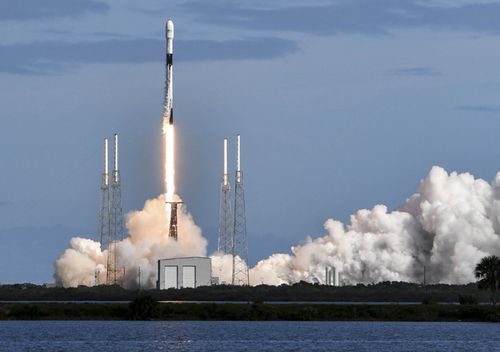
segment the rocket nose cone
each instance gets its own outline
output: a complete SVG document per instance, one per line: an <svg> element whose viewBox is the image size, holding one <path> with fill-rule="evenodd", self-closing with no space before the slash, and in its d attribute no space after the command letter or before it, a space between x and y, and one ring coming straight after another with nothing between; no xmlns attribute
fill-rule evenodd
<svg viewBox="0 0 500 352"><path fill-rule="evenodd" d="M173 21L169 19L166 24L166 32L167 38L173 38L174 36L174 25Z"/></svg>

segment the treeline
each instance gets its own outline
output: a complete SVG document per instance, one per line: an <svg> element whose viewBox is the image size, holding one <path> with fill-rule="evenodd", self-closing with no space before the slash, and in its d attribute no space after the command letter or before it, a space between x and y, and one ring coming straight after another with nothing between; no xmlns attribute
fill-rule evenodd
<svg viewBox="0 0 500 352"><path fill-rule="evenodd" d="M423 304L415 305L347 305L325 304L264 304L260 303L236 304L218 304L212 303L198 304L194 303L176 304L160 304L149 298L149 302L132 302L128 304L43 303L29 304L20 303L8 304L0 304L0 320L148 320L271 320L320 321L465 321L500 322L500 309L487 305L427 305Z"/></svg>
<svg viewBox="0 0 500 352"><path fill-rule="evenodd" d="M335 287L302 282L292 285L271 286L263 285L248 287L220 285L203 287L194 289L144 290L156 300L161 301L233 301L256 302L289 301L337 301L370 302L457 302L461 296L477 302L489 302L489 292L478 290L477 285L473 283L466 285L448 285L442 284L422 286L418 284L399 282L384 282L375 284ZM137 290L127 290L117 286L107 286L68 288L55 287L51 288L30 284L0 285L0 301L129 301L137 297Z"/></svg>

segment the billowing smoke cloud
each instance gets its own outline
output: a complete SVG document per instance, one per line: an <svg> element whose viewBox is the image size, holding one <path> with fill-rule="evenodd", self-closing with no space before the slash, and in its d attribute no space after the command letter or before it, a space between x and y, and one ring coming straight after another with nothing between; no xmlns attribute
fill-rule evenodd
<svg viewBox="0 0 500 352"><path fill-rule="evenodd" d="M129 288L137 288L139 278L138 271L141 270L141 286L146 287L154 287L156 283L157 269L157 259L184 256L202 256L206 254L207 240L201 236L201 230L194 222L191 216L183 207L179 208L178 219L178 227L179 237L178 242L169 238L165 224L169 222L164 205L164 195L146 202L143 210L129 213L127 217L127 225L129 236L117 244L117 266L126 270L123 280L123 286ZM91 286L95 284L95 273L99 271L99 283L105 283L106 271L107 250L101 251L100 243L84 238L76 237L71 239L70 246L57 260L55 264L55 274L56 284L66 287L74 287L80 285Z"/></svg>
<svg viewBox="0 0 500 352"><path fill-rule="evenodd" d="M348 284L387 281L401 281L422 282L425 265L428 282L467 283L474 280L473 270L477 262L484 256L491 254L500 254L500 172L491 184L467 174L448 173L440 167L433 167L427 177L422 181L416 193L397 210L390 213L384 205L377 205L371 210L364 209L351 216L349 225L330 219L325 222L326 235L315 239L308 238L305 244L292 247L292 255L276 254L257 263L250 273L252 283L282 284L303 280L324 282L325 266L334 266L340 273L341 281Z"/></svg>
<svg viewBox="0 0 500 352"><path fill-rule="evenodd" d="M339 271L341 281L347 284L392 281L422 282L425 266L428 282L465 283L474 281L473 270L475 265L483 256L500 253L500 172L491 184L467 174L448 173L440 167L433 167L414 194L397 210L390 212L384 205L377 205L370 210L360 210L351 216L350 224L345 225L331 218L325 222L326 235L315 239L307 238L303 244L292 247L292 254L275 254L259 262L250 271L251 284L255 285L263 283L276 285L304 280L311 282L324 282L325 266L333 266ZM164 225L168 220L165 213L163 195L156 199L147 201L143 210L129 213L127 224L129 236L118 244L118 265L126 267L124 287L136 287L140 266L142 285L153 288L156 280L157 260L161 258L206 254L207 241L202 237L200 228L194 224L192 217L184 209L179 212L179 242L169 239ZM101 252L99 244L91 240L76 237L71 240L70 247L56 261L56 282L62 286L93 285L96 269L101 272L100 282L104 282L107 251ZM231 283L232 256L216 254L212 256L213 276L218 277L220 282Z"/></svg>
<svg viewBox="0 0 500 352"><path fill-rule="evenodd" d="M67 287L75 287L79 285L93 286L95 282L95 273L101 273L105 276L105 272L107 256L107 252L102 253L99 243L89 239L79 237L75 237L70 240L70 248L65 251L57 260L55 264L55 277L57 285Z"/></svg>
<svg viewBox="0 0 500 352"><path fill-rule="evenodd" d="M231 284L232 280L232 255L228 254L219 253L215 253L211 256L212 260L212 275L218 279L219 283L224 284Z"/></svg>

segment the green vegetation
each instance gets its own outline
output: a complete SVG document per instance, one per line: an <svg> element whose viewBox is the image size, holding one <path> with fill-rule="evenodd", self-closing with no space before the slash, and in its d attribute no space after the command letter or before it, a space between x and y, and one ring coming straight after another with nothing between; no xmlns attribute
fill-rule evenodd
<svg viewBox="0 0 500 352"><path fill-rule="evenodd" d="M465 295L459 295L458 297L460 305L474 305L478 304L477 298L475 296Z"/></svg>
<svg viewBox="0 0 500 352"><path fill-rule="evenodd" d="M160 304L156 301L149 295L145 294L141 294L129 303L128 310L128 318L132 320L148 320L160 317Z"/></svg>
<svg viewBox="0 0 500 352"><path fill-rule="evenodd" d="M336 287L301 282L293 285L244 287L221 285L191 289L147 290L139 292L115 286L80 287L76 288L47 287L30 284L0 285L0 316L0 320L34 319L39 320L88 320L274 320L314 320L412 321L467 321L500 322L500 309L495 306L500 285L500 257L490 256L482 259L475 269L478 284L458 285L427 285L399 282L384 282L376 284ZM226 304L195 302L216 301L237 302ZM353 304L323 304L336 301L351 302ZM395 302L387 305L373 304L369 302ZM166 303L157 301L180 301L184 303ZM478 303L493 302L492 306ZM281 305L273 302L290 302ZM443 303L456 303L458 299L460 305ZM409 302L413 304L396 304ZM307 302L298 304L292 302Z"/></svg>
<svg viewBox="0 0 500 352"><path fill-rule="evenodd" d="M293 285L244 287L221 285L192 289L146 290L142 291L158 301L219 301L266 302L277 301L290 302L299 301L303 302L328 301L371 302L446 302L457 303L459 295L472 296L479 302L489 302L490 298L488 291L480 291L475 283L464 285L447 285L443 284L422 286L418 284L399 282L384 282L375 284L335 287L301 282ZM135 298L138 292L134 290L127 290L117 286L107 286L68 288L55 287L51 288L30 284L0 285L0 301L129 301Z"/></svg>
<svg viewBox="0 0 500 352"><path fill-rule="evenodd" d="M90 320L122 320L127 318L128 311L127 304L90 304L42 303L32 304L16 303L14 304L0 304L0 320Z"/></svg>
<svg viewBox="0 0 500 352"><path fill-rule="evenodd" d="M241 304L187 303L183 304L173 303L159 304L144 296L130 304L48 303L25 304L21 303L9 304L0 304L0 319L15 320L123 320L127 319L144 320L284 320L307 321L311 320L322 321L465 321L500 322L500 308L489 305L445 305L441 304L429 305L354 305L332 304L269 304L255 303Z"/></svg>
<svg viewBox="0 0 500 352"><path fill-rule="evenodd" d="M478 288L484 290L490 290L490 299L493 306L496 306L496 301L497 291L500 287L500 258L496 256L488 256L483 258L482 258L480 262L476 265L475 270L475 275L478 280Z"/></svg>

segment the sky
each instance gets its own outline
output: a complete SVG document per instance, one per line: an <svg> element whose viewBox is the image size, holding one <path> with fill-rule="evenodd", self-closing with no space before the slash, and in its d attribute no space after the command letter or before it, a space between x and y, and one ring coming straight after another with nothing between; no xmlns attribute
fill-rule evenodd
<svg viewBox="0 0 500 352"><path fill-rule="evenodd" d="M174 64L174 101L177 136L177 189L209 243L209 253L216 249L223 137L229 137L231 171L234 176L235 134L241 133L250 265L276 252L289 253L292 246L325 233L323 224L329 217L346 222L354 211L383 203L394 210L410 196L433 165L491 180L500 168L500 1L418 0L255 1L65 0L0 0L0 145L0 282L52 282L53 264L74 235L97 238L100 181L102 169L102 138L120 134L123 210L141 209L145 201L160 194L163 190L161 125L164 77L164 27L167 17L175 21Z"/></svg>

